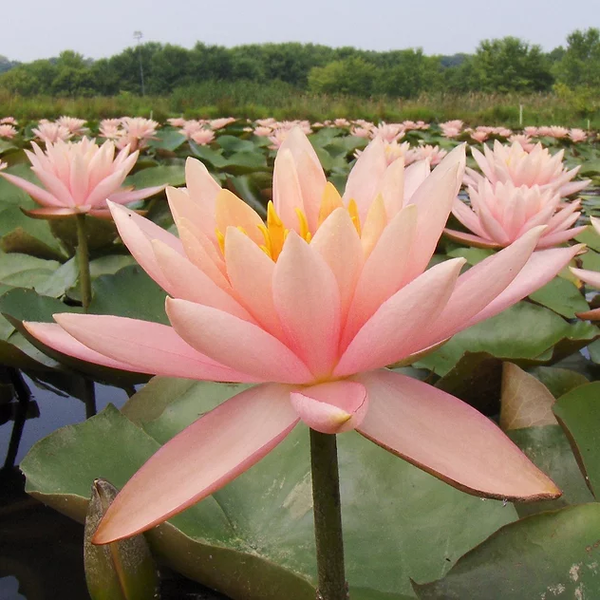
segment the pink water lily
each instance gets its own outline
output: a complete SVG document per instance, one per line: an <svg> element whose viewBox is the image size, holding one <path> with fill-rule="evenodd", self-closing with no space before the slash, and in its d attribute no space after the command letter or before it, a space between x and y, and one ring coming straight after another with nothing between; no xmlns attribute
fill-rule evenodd
<svg viewBox="0 0 600 600"><path fill-rule="evenodd" d="M543 189L552 189L557 191L561 197L569 196L580 191L589 185L590 180L572 181L578 173L580 165L568 171L563 164L564 149L553 155L539 143L530 151L525 149L518 140L509 145L504 145L495 140L493 150L484 145L484 154L472 147L472 154L483 174L479 174L475 170L468 168L464 183L476 187L486 178L494 185L498 182L506 183L511 182L516 186L529 186L537 185Z"/></svg>
<svg viewBox="0 0 600 600"><path fill-rule="evenodd" d="M584 269L574 268L570 267L570 269L575 276L585 283L594 288L600 290L600 272ZM592 310L581 313L577 313L577 316L582 319L587 319L596 321L600 319L600 307ZM600 235L600 218L591 217L591 223L595 231Z"/></svg>
<svg viewBox="0 0 600 600"><path fill-rule="evenodd" d="M586 226L573 227L580 215L580 201L561 204L561 197L555 188L541 188L537 185L530 187L524 185L517 187L509 181L507 183L497 182L494 186L485 178L476 188L469 186L470 208L457 197L452 208L453 215L473 233L467 233L447 228L444 232L451 238L470 245L487 248L500 248L508 246L525 233L541 225L547 225L537 244L537 249L548 248L562 243L571 239L586 229Z"/></svg>
<svg viewBox="0 0 600 600"><path fill-rule="evenodd" d="M46 144L46 150L42 151L36 143L32 143L33 152L25 150L32 166L32 170L44 187L40 187L20 177L7 173L1 173L3 177L29 194L43 208L25 211L30 216L41 218L56 218L67 217L77 214L89 214L96 217L111 218L106 199L116 203L123 204L146 198L162 190L165 186L158 186L135 190L121 187L128 173L134 166L138 156L138 152L129 153L129 148L124 148L115 156L115 146L113 142L106 142L99 147L92 139L84 138L76 143L61 141Z"/></svg>
<svg viewBox="0 0 600 600"><path fill-rule="evenodd" d="M380 446L465 491L493 498L535 499L556 497L560 492L490 420L454 396L384 367L436 346L459 331L505 309L550 280L580 248L561 248L532 253L544 228L535 228L501 251L461 275L464 259L452 259L427 269L463 178L464 148L455 149L431 174L423 173L419 186L406 197L402 160L388 165L382 140L375 140L359 158L351 173L343 197L328 183L309 140L296 128L286 137L275 160L273 200L266 223L244 202L217 184L202 164L190 158L186 165L187 188L166 191L180 238L118 205L110 206L122 238L142 267L170 294L165 306L171 326L114 316L55 314L56 324L26 323L30 334L62 353L115 368L175 377L257 384L213 409L163 446L128 482L106 514L93 540L102 544L146 530L213 493L264 457L301 421L320 432L337 433L353 429Z"/></svg>

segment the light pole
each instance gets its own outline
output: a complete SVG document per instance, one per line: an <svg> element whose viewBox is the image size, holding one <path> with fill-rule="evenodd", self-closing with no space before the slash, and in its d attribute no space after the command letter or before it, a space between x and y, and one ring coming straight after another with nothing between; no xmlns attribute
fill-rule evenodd
<svg viewBox="0 0 600 600"><path fill-rule="evenodd" d="M145 94L144 76L141 49L140 43L143 37L143 33L140 31L134 31L133 36L135 40L136 38L137 44L139 63L140 73L141 91L141 95L144 96Z"/></svg>

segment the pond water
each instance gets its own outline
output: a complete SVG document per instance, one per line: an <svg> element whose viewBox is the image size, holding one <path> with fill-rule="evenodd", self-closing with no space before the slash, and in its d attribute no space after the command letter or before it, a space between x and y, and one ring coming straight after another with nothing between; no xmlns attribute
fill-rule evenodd
<svg viewBox="0 0 600 600"><path fill-rule="evenodd" d="M24 492L24 479L17 466L35 442L62 426L82 422L90 410L81 400L37 386L30 377L24 376L23 381L32 394L24 423L16 398L10 402L5 398L0 398L0 457L3 466L0 470L0 600L89 600L83 569L82 545L83 541L83 526L36 501ZM161 595L162 599L203 600L226 600L225 597L169 571L161 570ZM124 390L95 383L96 408L99 413L109 402L121 407L129 397ZM22 429L17 450L15 442L21 424ZM8 380L9 374L4 371L4 381Z"/></svg>

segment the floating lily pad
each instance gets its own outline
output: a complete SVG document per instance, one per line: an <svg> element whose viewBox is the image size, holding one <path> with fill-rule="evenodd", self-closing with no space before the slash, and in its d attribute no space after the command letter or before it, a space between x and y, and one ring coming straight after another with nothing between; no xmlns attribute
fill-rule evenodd
<svg viewBox="0 0 600 600"><path fill-rule="evenodd" d="M504 527L472 551L463 556L445 578L423 585L414 585L420 600L468 599L473 600L511 600L565 598L579 599L600 597L600 504L592 503L578 506L566 507L561 510L532 516Z"/></svg>
<svg viewBox="0 0 600 600"><path fill-rule="evenodd" d="M581 467L596 498L600 498L600 446L598 439L600 428L600 382L594 382L573 389L559 399L554 407L554 411L558 419L568 432Z"/></svg>
<svg viewBox="0 0 600 600"><path fill-rule="evenodd" d="M269 599L312 600L314 596L315 566L307 429L300 425L272 453L225 488L147 534L155 553L180 572L240 600ZM362 600L400 600L412 596L408 577L427 580L442 576L459 556L516 516L512 506L489 500L485 501L463 494L388 453L353 432L339 436L339 445L347 567L352 597ZM86 422L59 430L35 446L21 465L28 479L27 491L73 518L83 519L90 482L101 474L119 488L164 441L239 387L197 382L193 383L164 379L130 401L124 412L134 419L135 424L112 407Z"/></svg>
<svg viewBox="0 0 600 600"><path fill-rule="evenodd" d="M543 364L557 359L559 349L560 356L567 355L593 341L600 332L595 326L582 322L570 324L551 310L525 302L521 302L496 316L480 323L456 335L448 342L433 353L415 364L415 366L429 369L442 376L449 372L465 352L486 352L493 356L522 364ZM562 341L563 347L558 346Z"/></svg>

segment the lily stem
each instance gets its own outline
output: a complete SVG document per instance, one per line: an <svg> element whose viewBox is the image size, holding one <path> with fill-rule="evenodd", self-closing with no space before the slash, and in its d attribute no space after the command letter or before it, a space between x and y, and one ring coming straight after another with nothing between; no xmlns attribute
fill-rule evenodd
<svg viewBox="0 0 600 600"><path fill-rule="evenodd" d="M336 435L324 434L311 429L310 436L312 483L318 578L317 600L346 600L348 596L345 576L339 480Z"/></svg>
<svg viewBox="0 0 600 600"><path fill-rule="evenodd" d="M91 283L88 246L86 229L85 214L76 214L77 240L77 256L79 271L79 279L81 300L84 312L88 312L89 305L91 300Z"/></svg>

